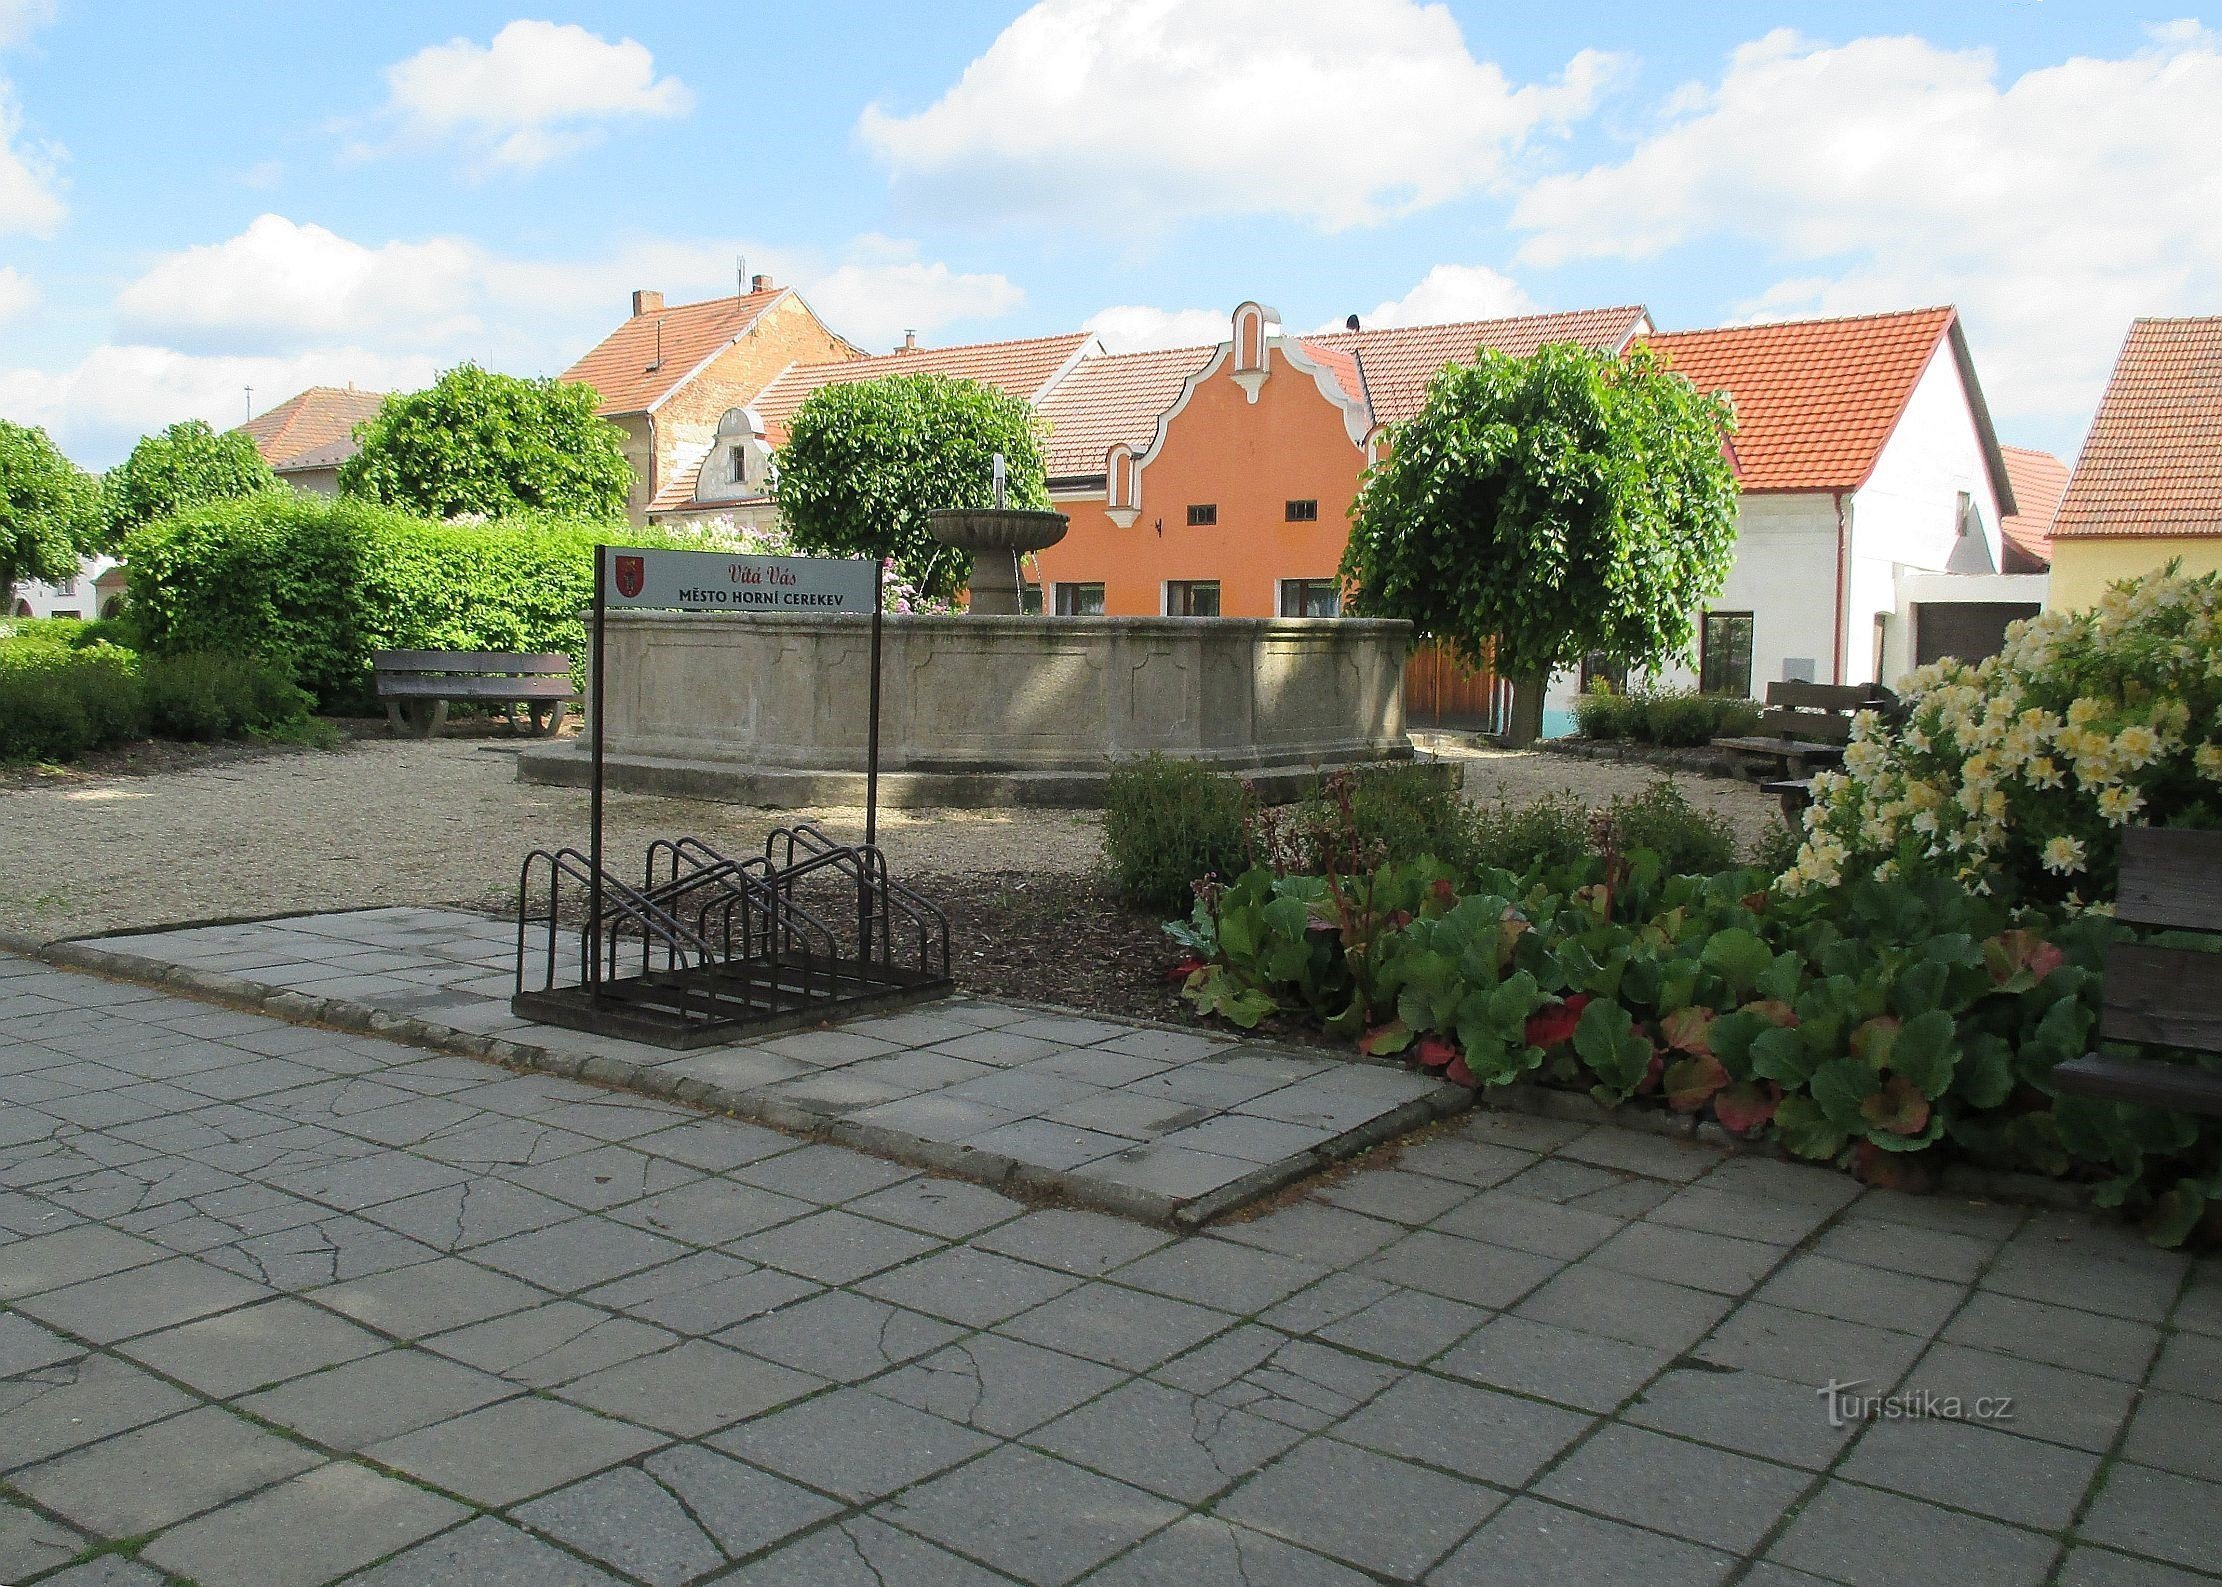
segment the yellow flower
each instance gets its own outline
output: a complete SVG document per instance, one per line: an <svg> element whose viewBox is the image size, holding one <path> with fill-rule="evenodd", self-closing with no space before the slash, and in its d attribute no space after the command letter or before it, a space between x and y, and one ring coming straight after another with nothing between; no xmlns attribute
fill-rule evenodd
<svg viewBox="0 0 2222 1587"><path fill-rule="evenodd" d="M2118 786L2101 788L2097 800L2100 813L2110 824L2123 825L2144 805L2144 796L2136 790Z"/></svg>
<svg viewBox="0 0 2222 1587"><path fill-rule="evenodd" d="M2211 781L2222 782L2222 743L2201 744L2195 754L2194 763L2199 774Z"/></svg>
<svg viewBox="0 0 2222 1587"><path fill-rule="evenodd" d="M2078 839L2065 835L2054 837L2047 842L2042 852L2042 864L2046 870L2059 874L2067 874L2084 870L2087 858L2085 845Z"/></svg>
<svg viewBox="0 0 2222 1587"><path fill-rule="evenodd" d="M2113 752L2120 761L2133 768L2140 768L2152 762L2160 753L2159 739L2151 727L2141 724L2132 724L2123 728L2113 739Z"/></svg>

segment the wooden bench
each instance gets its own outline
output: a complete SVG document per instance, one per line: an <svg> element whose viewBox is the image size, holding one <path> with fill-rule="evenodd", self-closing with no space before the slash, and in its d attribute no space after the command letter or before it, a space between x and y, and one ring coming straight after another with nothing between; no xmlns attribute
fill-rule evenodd
<svg viewBox="0 0 2222 1587"><path fill-rule="evenodd" d="M2125 942L2111 947L2106 960L2099 1034L2102 1041L2222 1054L2222 952ZM2117 915L2125 924L2222 934L2222 831L2131 828L2123 831ZM2051 1077L2060 1092L2222 1117L2222 1073L2166 1058L2115 1057L2096 1052L2054 1067Z"/></svg>
<svg viewBox="0 0 2222 1587"><path fill-rule="evenodd" d="M1770 683L1758 735L1716 738L1711 745L1771 764L1778 775L1761 781L1763 789L1778 796L1786 819L1794 824L1810 799L1812 771L1840 765L1850 738L1853 715L1866 709L1893 716L1899 707L1895 693L1878 684L1827 685L1797 681Z"/></svg>
<svg viewBox="0 0 2222 1587"><path fill-rule="evenodd" d="M552 736L562 725L567 705L579 698L571 681L572 659L563 653L526 654L403 650L383 650L372 653L376 692L384 704L392 730L427 737L437 734L446 722L450 701L501 705L512 731L520 729L520 707L534 736Z"/></svg>

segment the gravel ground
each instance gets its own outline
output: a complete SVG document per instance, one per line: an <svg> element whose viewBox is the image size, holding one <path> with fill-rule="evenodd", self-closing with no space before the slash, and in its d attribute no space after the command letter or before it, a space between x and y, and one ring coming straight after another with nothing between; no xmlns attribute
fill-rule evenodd
<svg viewBox="0 0 2222 1587"><path fill-rule="evenodd" d="M152 774L45 777L0 789L0 929L50 938L202 919L400 903L446 903L506 909L513 899L518 863L529 848L586 841L585 793L515 783L513 755L502 739L391 740L372 736L328 752L282 753ZM887 811L881 838L899 875L944 876L991 873L998 890L1034 878L1082 875L1097 862L1101 832L1095 814L1069 811ZM765 831L800 813L616 794L610 798L610 848L629 867L651 837L689 832L736 853L756 850ZM1646 785L1656 769L1537 754L1466 751L1468 795L1484 802L1570 788L1597 803ZM1775 816L1773 802L1749 786L1683 774L1676 777L1693 800L1728 815L1748 844ZM836 836L861 835L861 810L828 810L817 817Z"/></svg>
<svg viewBox="0 0 2222 1587"><path fill-rule="evenodd" d="M1516 803L1548 793L1572 791L1594 807L1606 804L1616 797L1632 794L1663 778L1677 784L1691 804L1727 818L1745 852L1781 820L1779 803L1754 784L1640 763L1593 760L1571 755L1498 750L1445 748L1441 754L1465 762L1465 792L1469 798L1486 804L1506 799Z"/></svg>

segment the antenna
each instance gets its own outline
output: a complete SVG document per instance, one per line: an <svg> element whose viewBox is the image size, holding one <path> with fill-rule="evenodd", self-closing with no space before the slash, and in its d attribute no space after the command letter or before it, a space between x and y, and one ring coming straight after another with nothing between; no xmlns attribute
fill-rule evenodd
<svg viewBox="0 0 2222 1587"><path fill-rule="evenodd" d="M735 257L736 277L736 296L747 296L747 283L748 279L745 254L737 253Z"/></svg>
<svg viewBox="0 0 2222 1587"><path fill-rule="evenodd" d="M253 417L253 387L249 385L244 388L245 396L245 418L251 421Z"/></svg>
<svg viewBox="0 0 2222 1587"><path fill-rule="evenodd" d="M654 325L655 337L654 359L644 372L652 372L661 368L663 362L662 341L662 318L659 316Z"/></svg>

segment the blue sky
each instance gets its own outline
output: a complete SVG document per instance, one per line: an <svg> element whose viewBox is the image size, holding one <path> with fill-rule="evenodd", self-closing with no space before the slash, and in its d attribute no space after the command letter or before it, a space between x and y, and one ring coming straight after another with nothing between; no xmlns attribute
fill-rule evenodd
<svg viewBox="0 0 2222 1587"><path fill-rule="evenodd" d="M1414 0L1047 0L1042 4L478 4L332 6L0 0L0 416L44 424L88 466L112 463L141 431L190 414L236 423L250 383L259 408L312 381L393 387L465 358L531 374L559 369L620 317L630 287L659 286L675 301L732 290L733 260L799 285L836 328L877 349L911 326L935 343L1094 326L1117 346L1210 339L1239 299L1272 301L1291 327L1643 302L1663 327L1958 302L2004 439L2073 452L2130 317L2222 309L2222 46L2196 19L2068 0L1909 5L1414 4Z"/></svg>

